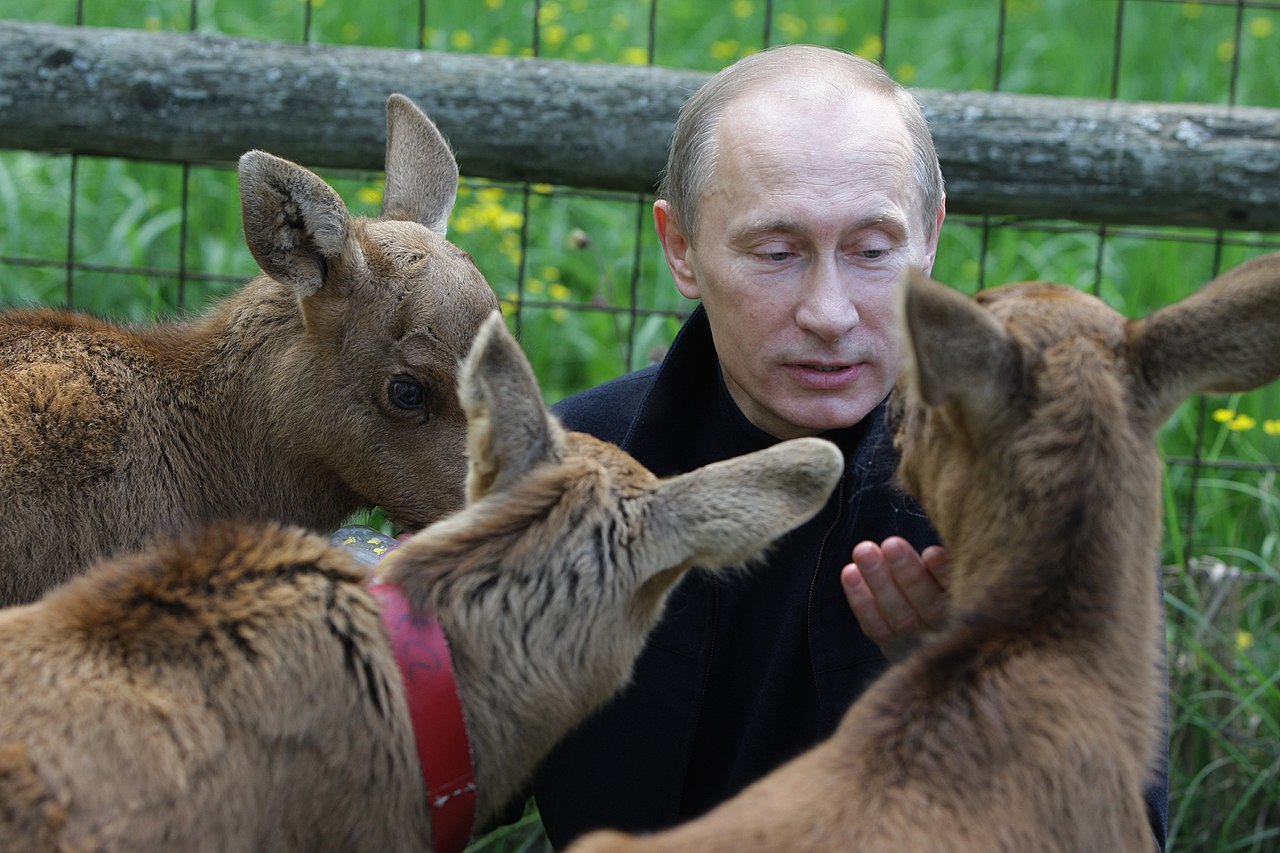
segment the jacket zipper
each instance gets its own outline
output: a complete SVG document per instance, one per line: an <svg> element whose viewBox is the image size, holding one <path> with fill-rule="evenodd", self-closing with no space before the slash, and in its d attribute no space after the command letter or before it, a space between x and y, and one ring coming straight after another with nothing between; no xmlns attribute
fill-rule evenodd
<svg viewBox="0 0 1280 853"><path fill-rule="evenodd" d="M818 552L817 561L812 574L807 603L807 611L806 628L811 670L816 696L820 702L822 695L817 673L814 634L814 601L817 583L823 566L828 540L839 524L844 512L845 476L838 482L837 495L837 510L835 518L824 534Z"/></svg>

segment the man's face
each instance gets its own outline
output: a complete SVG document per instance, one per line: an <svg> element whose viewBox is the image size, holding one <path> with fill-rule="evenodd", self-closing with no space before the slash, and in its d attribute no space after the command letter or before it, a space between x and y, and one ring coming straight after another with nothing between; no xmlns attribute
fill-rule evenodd
<svg viewBox="0 0 1280 853"><path fill-rule="evenodd" d="M729 392L750 421L779 439L810 435L859 422L887 395L899 371L896 291L901 273L909 264L930 270L936 251L936 236L926 241L918 191L911 177L909 140L895 105L872 93L838 100L800 87L781 96L766 92L747 95L728 106L720 125L718 160L699 202L695 245L674 226L663 201L655 206L655 220L678 288L686 297L703 300Z"/></svg>

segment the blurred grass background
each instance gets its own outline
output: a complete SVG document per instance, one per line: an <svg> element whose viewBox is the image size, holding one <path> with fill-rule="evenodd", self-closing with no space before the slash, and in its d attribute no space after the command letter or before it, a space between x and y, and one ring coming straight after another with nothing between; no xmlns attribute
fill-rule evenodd
<svg viewBox="0 0 1280 853"><path fill-rule="evenodd" d="M169 31L211 31L256 39L530 56L714 70L769 43L806 42L831 45L881 61L896 78L911 87L1280 107L1280 3L1273 0L987 0L959 3L938 0L732 0L704 3L649 0L317 0L0 0L0 19ZM1244 395L1196 399L1183 406L1160 435L1168 466L1164 558L1172 692L1170 850L1278 850L1280 846L1280 502L1275 482L1280 448L1280 386ZM228 164L167 164L33 152L0 151L0 306L53 303L139 323L199 310L257 273L242 239L236 179ZM551 402L660 357L689 307L671 285L649 222L650 197L556 186L497 184L464 176L449 236L472 254L497 291ZM1090 290L1132 317L1186 295L1219 271L1280 245L1277 235L1150 227L1134 228L952 214L944 227L935 276L966 292L1015 279L1051 279ZM357 213L376 213L381 200L381 175L323 171ZM472 846L484 850L540 849L536 810L522 822Z"/></svg>

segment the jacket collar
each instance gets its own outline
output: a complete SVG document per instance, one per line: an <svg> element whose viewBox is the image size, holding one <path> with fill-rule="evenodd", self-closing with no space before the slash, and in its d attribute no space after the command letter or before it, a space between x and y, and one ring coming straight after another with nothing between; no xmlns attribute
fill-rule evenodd
<svg viewBox="0 0 1280 853"><path fill-rule="evenodd" d="M707 463L761 449L780 441L752 424L736 405L725 386L705 309L699 303L674 339L619 446L661 476L683 472ZM896 465L896 454L880 452L890 439L884 417L888 401L883 401L858 424L820 435L836 443L845 455L846 470L859 470L877 482L890 478ZM704 431L715 431L715 436L707 436Z"/></svg>

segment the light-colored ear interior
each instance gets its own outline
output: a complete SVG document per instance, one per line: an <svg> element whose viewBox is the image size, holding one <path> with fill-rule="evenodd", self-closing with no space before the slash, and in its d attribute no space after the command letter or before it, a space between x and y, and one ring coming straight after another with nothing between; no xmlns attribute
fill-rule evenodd
<svg viewBox="0 0 1280 853"><path fill-rule="evenodd" d="M1020 362L1016 346L1000 321L979 305L959 292L936 282L919 270L913 269L906 273L900 297L904 370L909 378L909 385L927 405L935 406L947 402L958 402L972 430L980 428L991 415L1005 410L1008 399L1016 392L1020 378Z"/></svg>
<svg viewBox="0 0 1280 853"><path fill-rule="evenodd" d="M640 534L645 538L643 552L656 555L652 572L689 563L714 568L739 564L758 556L772 541L811 518L823 507L843 472L843 458L839 449L829 441L811 437L782 442L768 449L718 462L663 481L648 498L650 522Z"/></svg>
<svg viewBox="0 0 1280 853"><path fill-rule="evenodd" d="M500 312L493 312L483 323L459 372L459 396L468 419L467 451L469 459L468 500L473 501L490 492L507 488L539 463L562 459L564 440L563 430L546 408L529 361L503 322Z"/></svg>
<svg viewBox="0 0 1280 853"><path fill-rule="evenodd" d="M451 149L432 121L408 98L400 94L392 94L387 103L386 182L382 212L384 218L418 222L443 236L446 232L448 218L455 202L459 179L459 170Z"/></svg>
<svg viewBox="0 0 1280 853"><path fill-rule="evenodd" d="M309 296L322 288L328 264L344 259L349 262L359 256L359 248L353 236L351 219L341 197L319 177L305 168L262 151L251 151L239 158L239 176L243 223L246 243L257 263L272 278L291 287L301 296Z"/></svg>
<svg viewBox="0 0 1280 853"><path fill-rule="evenodd" d="M1218 276L1194 294L1133 324L1130 335L1133 367L1141 382L1136 383L1157 423L1167 418L1181 401L1193 393L1229 393L1249 390L1269 383L1280 375L1280 252L1255 258Z"/></svg>

